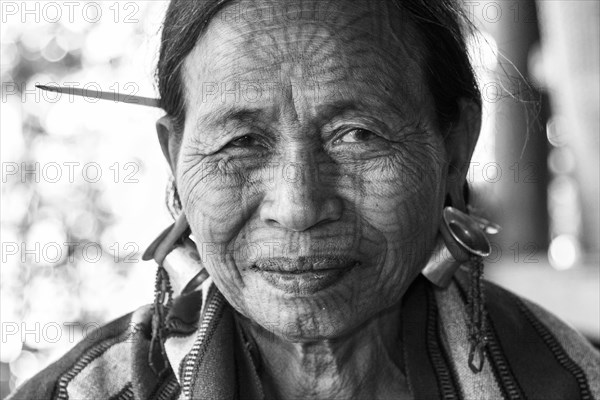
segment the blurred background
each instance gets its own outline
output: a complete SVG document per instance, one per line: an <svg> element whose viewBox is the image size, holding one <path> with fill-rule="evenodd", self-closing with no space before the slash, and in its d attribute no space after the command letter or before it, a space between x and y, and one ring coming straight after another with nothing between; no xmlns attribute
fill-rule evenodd
<svg viewBox="0 0 600 400"><path fill-rule="evenodd" d="M168 171L154 134L154 121L163 114L158 109L41 92L35 84L53 84L118 93L157 97L153 76L157 57L160 25L167 1L77 2L23 2L1 1L1 65L0 142L2 162L0 309L2 336L0 347L0 398L4 398L14 387L50 363L100 325L152 301L155 265L141 260L141 253L154 237L172 221L164 203ZM466 1L467 11L481 32L471 40L472 55L481 83L484 100L484 125L468 177L473 190L473 211L503 226L500 233L492 237L493 252L485 265L488 278L552 310L597 344L600 340L599 103L599 39L600 1Z"/></svg>

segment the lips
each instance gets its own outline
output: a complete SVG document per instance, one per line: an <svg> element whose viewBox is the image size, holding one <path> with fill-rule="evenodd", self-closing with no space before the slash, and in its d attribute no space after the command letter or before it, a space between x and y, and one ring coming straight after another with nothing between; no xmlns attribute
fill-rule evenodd
<svg viewBox="0 0 600 400"><path fill-rule="evenodd" d="M263 271L289 273L300 273L318 271L340 269L344 269L359 262L348 257L337 257L308 256L295 258L277 257L257 260L252 267Z"/></svg>
<svg viewBox="0 0 600 400"><path fill-rule="evenodd" d="M294 259L282 257L265 259L258 260L250 269L258 273L264 280L271 285L285 292L298 295L307 294L311 294L324 289L339 281L351 270L361 263L349 257L317 257L310 256L306 257L299 257Z"/></svg>

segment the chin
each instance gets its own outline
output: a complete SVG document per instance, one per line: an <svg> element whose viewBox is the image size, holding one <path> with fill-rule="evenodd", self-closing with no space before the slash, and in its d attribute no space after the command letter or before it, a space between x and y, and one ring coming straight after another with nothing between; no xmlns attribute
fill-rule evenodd
<svg viewBox="0 0 600 400"><path fill-rule="evenodd" d="M244 304L236 304L235 307L243 316L272 334L276 335L290 342L308 342L335 339L351 332L389 306L394 300L388 302L384 300L385 296L375 296L374 293L382 293L372 285L373 291L365 291L366 287L358 275L355 279L346 279L310 294L296 294L281 290L257 278L247 280L247 285L244 290Z"/></svg>

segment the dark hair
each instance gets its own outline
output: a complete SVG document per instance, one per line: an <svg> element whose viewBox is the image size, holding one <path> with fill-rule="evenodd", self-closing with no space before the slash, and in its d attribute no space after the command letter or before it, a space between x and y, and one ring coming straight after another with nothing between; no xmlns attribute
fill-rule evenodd
<svg viewBox="0 0 600 400"><path fill-rule="evenodd" d="M442 128L455 121L458 116L458 98L468 98L481 107L481 96L469 56L465 39L466 31L471 25L462 8L457 0L387 0L404 10L416 26L425 46L425 64L427 84L434 99L439 124ZM172 0L167 10L164 22L157 73L161 107L174 119L176 133L182 131L185 118L184 89L182 82L182 67L185 59L192 50L214 16L226 5L237 0Z"/></svg>

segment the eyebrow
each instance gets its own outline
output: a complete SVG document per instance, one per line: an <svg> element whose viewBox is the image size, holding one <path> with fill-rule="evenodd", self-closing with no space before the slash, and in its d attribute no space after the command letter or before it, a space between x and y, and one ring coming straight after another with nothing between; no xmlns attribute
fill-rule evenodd
<svg viewBox="0 0 600 400"><path fill-rule="evenodd" d="M325 104L317 108L317 114L326 118L341 115L347 112L357 112L362 113L366 112L373 115L373 110L369 110L369 106L365 106L360 101L350 100L342 100L334 103ZM405 118L402 114L398 114L396 119L404 121L403 128L411 128L417 130L422 128L422 124L420 120L409 118L411 119ZM391 112L393 112L389 105L381 104L374 113L377 115L381 115L381 111L387 108Z"/></svg>
<svg viewBox="0 0 600 400"><path fill-rule="evenodd" d="M393 134L401 132L422 133L426 133L431 131L431 127L423 120L421 116L409 116L400 113L392 120L396 120L391 125L387 125L386 121L380 118L379 119L383 124L388 126ZM318 108L319 112L323 112L323 115L330 116L343 114L343 112L364 112L365 110L360 101L349 100L347 101L343 100L330 104L326 104ZM381 105L376 112L381 118L381 112L384 107L389 107L389 105Z"/></svg>
<svg viewBox="0 0 600 400"><path fill-rule="evenodd" d="M206 127L216 127L223 126L230 122L244 123L260 121L264 121L266 114L273 112L266 109L259 108L239 107L233 106L218 108L201 114L197 120L196 125ZM362 103L351 98L351 100L339 100L331 103L321 104L316 107L316 112L317 118L327 119L349 112L363 112L367 111ZM410 120L405 123L402 129L424 130L424 126L420 120Z"/></svg>
<svg viewBox="0 0 600 400"><path fill-rule="evenodd" d="M227 108L220 108L201 114L197 120L196 125L215 127L222 126L231 121L238 122L250 122L264 119L267 110L256 108L238 108L232 106ZM329 117L349 111L362 111L362 108L352 99L347 101L340 101L333 103L321 105L317 106L317 115L323 117Z"/></svg>
<svg viewBox="0 0 600 400"><path fill-rule="evenodd" d="M317 107L317 115L323 117L329 117L341 114L344 112L359 111L365 111L356 101L352 100L343 100L341 101L337 101L333 103L324 104Z"/></svg>
<svg viewBox="0 0 600 400"><path fill-rule="evenodd" d="M200 124L210 126L221 126L230 121L244 122L257 120L264 116L265 111L260 109L240 108L230 107L232 108L219 109L200 115L197 122L198 126Z"/></svg>
<svg viewBox="0 0 600 400"><path fill-rule="evenodd" d="M321 105L317 107L317 115L324 117L330 117L342 114L346 112L366 112L370 114L374 112L380 115L386 111L397 114L398 118L407 119L411 119L398 109L388 102L382 101L375 105L365 103L359 100L354 99L346 100L341 100L341 99L331 103Z"/></svg>

